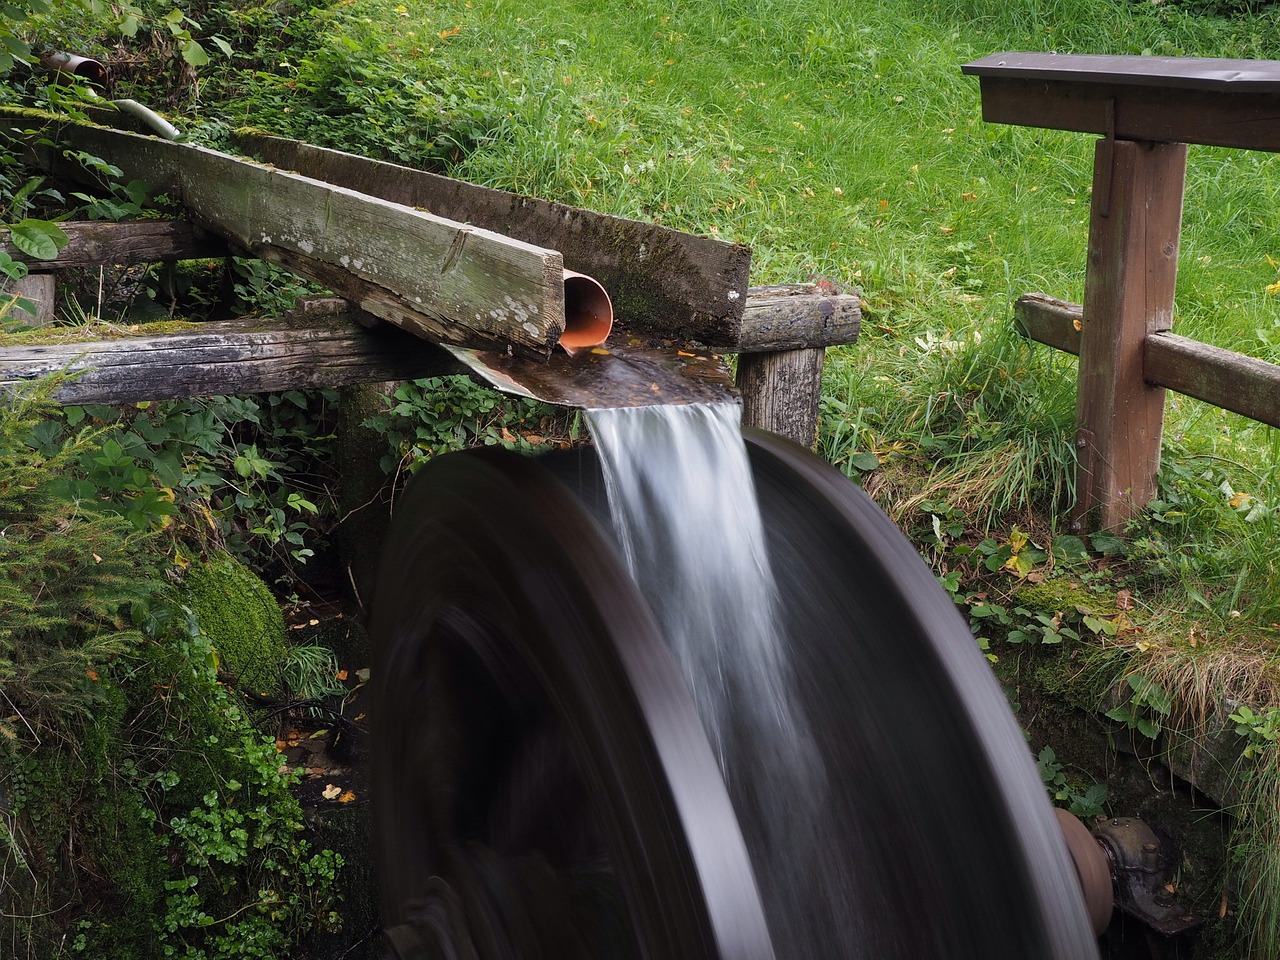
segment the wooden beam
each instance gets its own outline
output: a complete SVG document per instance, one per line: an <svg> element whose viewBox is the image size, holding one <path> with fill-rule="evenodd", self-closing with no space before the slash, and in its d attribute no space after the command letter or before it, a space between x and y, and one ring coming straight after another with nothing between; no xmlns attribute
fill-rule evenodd
<svg viewBox="0 0 1280 960"><path fill-rule="evenodd" d="M733 352L746 353L811 349L854 343L860 334L860 298L855 294L842 294L813 283L749 288L740 336Z"/></svg>
<svg viewBox="0 0 1280 960"><path fill-rule="evenodd" d="M1235 352L1205 344L1168 332L1149 335L1145 344L1143 376L1149 384L1166 388L1269 425L1280 427L1280 366ZM1027 294L1015 303L1015 314L1023 334L1036 341L1075 354L1079 354L1082 307L1037 294Z"/></svg>
<svg viewBox="0 0 1280 960"><path fill-rule="evenodd" d="M33 274L67 268L225 257L229 251L225 241L202 230L186 220L141 220L126 222L91 221L87 222L62 222L57 225L70 239L54 260L31 260L8 240L8 230L0 229L0 247L14 259L25 262Z"/></svg>
<svg viewBox="0 0 1280 960"><path fill-rule="evenodd" d="M664 337L730 351L739 348L739 330L749 278L750 250L746 247L638 221L583 210L291 140L242 131L237 138L242 148L281 168L494 231L561 251L567 268L591 275L610 292L620 328L644 335Z"/></svg>
<svg viewBox="0 0 1280 960"><path fill-rule="evenodd" d="M1100 134L1120 140L1191 143L1280 152L1280 63L1272 61L1023 53L999 53L965 65L963 72L980 77L983 117L985 121Z"/></svg>
<svg viewBox="0 0 1280 960"><path fill-rule="evenodd" d="M1019 297L1014 306L1015 322L1020 333L1032 340L1078 356L1080 352L1080 336L1083 325L1083 309L1081 305L1059 300L1040 293L1031 293Z"/></svg>
<svg viewBox="0 0 1280 960"><path fill-rule="evenodd" d="M6 346L0 336L0 390L10 390L35 379L64 371L80 374L61 383L54 397L64 403L118 403L234 393L247 393L420 378L462 371L445 350L385 324L372 331L362 326L353 310L334 314L312 314L283 321L242 320L201 323L185 331L65 344Z"/></svg>
<svg viewBox="0 0 1280 960"><path fill-rule="evenodd" d="M1280 427L1280 366L1169 333L1162 333L1149 338L1146 345L1146 375L1148 379L1178 392L1275 427Z"/></svg>
<svg viewBox="0 0 1280 960"><path fill-rule="evenodd" d="M1155 496L1164 408L1164 389L1146 384L1143 369L1146 337L1171 328L1186 164L1186 144L1150 144L1108 140L1099 141L1096 152L1077 395L1077 480L1072 525L1076 531L1095 529L1119 531Z"/></svg>
<svg viewBox="0 0 1280 960"><path fill-rule="evenodd" d="M61 143L106 159L123 170L125 179L138 178L184 202L194 222L253 255L282 264L301 275L335 287L335 277L350 280L340 292L368 311L440 342L504 349L547 357L564 326L563 261L558 252L348 189L200 147L83 125L63 125L56 132ZM35 146L36 157L56 173L73 177L82 171L60 151Z"/></svg>

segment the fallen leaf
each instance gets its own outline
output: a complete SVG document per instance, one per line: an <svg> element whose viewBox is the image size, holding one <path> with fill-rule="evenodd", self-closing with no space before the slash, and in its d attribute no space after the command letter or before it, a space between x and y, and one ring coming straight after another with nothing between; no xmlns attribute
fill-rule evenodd
<svg viewBox="0 0 1280 960"><path fill-rule="evenodd" d="M357 678L362 682L368 682L370 675L370 668L361 668L356 671Z"/></svg>
<svg viewBox="0 0 1280 960"><path fill-rule="evenodd" d="M348 671L345 669L341 669L335 673L336 679L340 681L346 681L348 678Z"/></svg>
<svg viewBox="0 0 1280 960"><path fill-rule="evenodd" d="M1122 589L1117 591L1115 599L1115 605L1117 609L1123 611L1131 609L1133 605L1132 596L1130 591L1126 589Z"/></svg>
<svg viewBox="0 0 1280 960"><path fill-rule="evenodd" d="M439 32L438 35L439 39L446 39L460 33L460 27L456 27L444 30Z"/></svg>
<svg viewBox="0 0 1280 960"><path fill-rule="evenodd" d="M323 798L327 800L333 800L338 798L343 792L339 786L332 784L328 784L322 792Z"/></svg>
<svg viewBox="0 0 1280 960"><path fill-rule="evenodd" d="M343 804L352 802L356 799L356 795L352 790L347 790L338 797L338 802Z"/></svg>
<svg viewBox="0 0 1280 960"><path fill-rule="evenodd" d="M1270 284L1265 289L1265 293L1272 295L1280 294L1280 281Z"/></svg>
<svg viewBox="0 0 1280 960"><path fill-rule="evenodd" d="M99 674L91 668L86 668L86 674L88 678L95 681L99 680Z"/></svg>

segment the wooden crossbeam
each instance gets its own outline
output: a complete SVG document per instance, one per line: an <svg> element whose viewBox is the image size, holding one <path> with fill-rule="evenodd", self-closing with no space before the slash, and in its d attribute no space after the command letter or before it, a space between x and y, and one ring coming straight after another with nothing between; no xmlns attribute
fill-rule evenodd
<svg viewBox="0 0 1280 960"><path fill-rule="evenodd" d="M1168 332L1159 332L1147 336L1144 347L1143 378L1147 383L1175 391L1272 426L1280 427L1280 366L1235 352L1199 342ZM1080 353L1083 307L1039 294L1026 294L1015 303L1015 315L1020 328L1028 338L1076 355Z"/></svg>
<svg viewBox="0 0 1280 960"><path fill-rule="evenodd" d="M410 379L467 371L449 352L386 324L338 299L303 300L299 308L281 320L257 319L200 323L183 330L156 333L143 326L136 335L124 330L115 338L7 346L0 336L0 391L64 370L78 375L60 386L57 398L69 403L122 402ZM668 350L665 360L630 351L622 362L624 376L593 380L590 368L605 362L602 357L554 354L551 363L490 353L482 358L500 371L509 388L556 403L587 406L602 403L628 389L637 397L628 403L724 399L726 386L716 378L710 358ZM780 323L787 338L799 327L819 328L823 322L837 316L842 343L856 333L856 296L823 293L811 284L755 289L749 292L743 318L755 344L772 342L780 352L745 353L739 361L739 386L744 368L760 379L759 362L787 364L793 353L787 339L767 340ZM822 348L805 348L818 359L813 383L797 384L796 400L771 420L756 408L786 402L775 388L762 400L748 388L744 400L749 422L767 424L777 431L797 431L810 442L816 412L797 418L799 406L817 408L814 386L820 378ZM45 334L51 337L66 333L65 328ZM787 304L780 322L779 302Z"/></svg>
<svg viewBox="0 0 1280 960"><path fill-rule="evenodd" d="M113 339L3 347L0 351L0 391L11 390L36 379L65 371L73 375L60 384L53 397L64 403L120 403L236 393L246 393L429 377L463 370L445 350L395 328L381 324L371 330L359 323L358 313L339 301L327 301L328 307L276 321L250 320L218 321L191 325L191 329L155 334L142 333Z"/></svg>
<svg viewBox="0 0 1280 960"><path fill-rule="evenodd" d="M93 221L58 223L70 240L53 260L31 260L8 239L8 231L0 228L0 248L16 260L25 261L30 273L41 273L68 268L223 257L229 253L225 240L199 229L187 220L141 220L126 222Z"/></svg>
<svg viewBox="0 0 1280 960"><path fill-rule="evenodd" d="M1201 144L1280 152L1280 62L1273 61L1009 52L995 54L962 66L963 72L980 78L984 121L1093 133L1119 140Z"/></svg>

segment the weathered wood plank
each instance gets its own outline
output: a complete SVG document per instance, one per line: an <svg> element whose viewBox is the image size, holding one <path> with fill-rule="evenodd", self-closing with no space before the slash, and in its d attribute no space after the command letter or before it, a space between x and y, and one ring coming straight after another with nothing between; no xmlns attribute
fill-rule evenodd
<svg viewBox="0 0 1280 960"><path fill-rule="evenodd" d="M1280 366L1170 333L1161 333L1147 339L1145 367L1147 378L1179 393L1187 395L1272 426L1280 427Z"/></svg>
<svg viewBox="0 0 1280 960"><path fill-rule="evenodd" d="M1019 53L1000 53L964 65L963 72L980 77L983 117L985 121L1100 134L1122 140L1192 143L1280 152L1280 62L1260 61Z"/></svg>
<svg viewBox="0 0 1280 960"><path fill-rule="evenodd" d="M90 221L84 222L64 222L57 224L70 239L54 260L31 260L8 240L8 230L0 229L0 248L16 260L24 261L33 274L67 268L225 257L229 251L225 241L200 229L187 220L144 220L127 222Z"/></svg>
<svg viewBox="0 0 1280 960"><path fill-rule="evenodd" d="M843 294L824 290L816 284L795 284L789 285L750 288L743 315L741 333L734 351L741 353L819 348L856 342L860 332L860 298L855 294Z"/></svg>
<svg viewBox="0 0 1280 960"><path fill-rule="evenodd" d="M1164 411L1164 389L1147 384L1143 378L1144 349L1147 335L1171 328L1186 164L1186 144L1143 144L1105 139L1097 144L1077 393L1077 479L1072 528L1119 530L1155 495Z"/></svg>
<svg viewBox="0 0 1280 960"><path fill-rule="evenodd" d="M742 396L742 425L768 430L784 436L811 449L817 441L819 403L821 394L821 379L825 350L820 347L764 353L746 353L739 356L736 384Z"/></svg>
<svg viewBox="0 0 1280 960"><path fill-rule="evenodd" d="M182 201L196 224L223 236L242 249L332 287L334 276L350 277L360 292L358 306L397 324L409 313L439 341L548 355L564 327L563 261L558 252L348 189L199 147L90 126L68 125L57 130L60 140L121 166L126 178L138 178ZM66 176L79 171L60 151L36 150L46 167Z"/></svg>
<svg viewBox="0 0 1280 960"><path fill-rule="evenodd" d="M279 167L386 199L562 251L565 267L591 275L609 291L620 328L643 334L699 343L731 351L738 348L740 325L749 278L750 250L742 246L669 229L653 224L587 211L295 141L246 132L237 137L242 147Z"/></svg>
<svg viewBox="0 0 1280 960"><path fill-rule="evenodd" d="M11 389L35 379L65 370L81 374L61 384L55 398L65 403L115 403L353 384L434 376L462 370L445 350L385 324L372 331L358 323L353 310L337 314L313 316L295 322L250 320L208 322L188 331L71 344L0 347L0 390Z"/></svg>
<svg viewBox="0 0 1280 960"><path fill-rule="evenodd" d="M1280 426L1280 366L1232 351L1198 342L1169 332L1150 335L1145 342L1144 377L1148 383L1169 389L1272 426ZM1030 339L1075 354L1079 352L1082 307L1038 294L1020 297L1014 307L1021 329Z"/></svg>

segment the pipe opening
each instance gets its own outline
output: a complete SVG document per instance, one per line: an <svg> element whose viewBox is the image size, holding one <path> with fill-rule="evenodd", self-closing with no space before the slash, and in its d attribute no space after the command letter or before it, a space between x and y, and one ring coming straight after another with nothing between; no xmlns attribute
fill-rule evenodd
<svg viewBox="0 0 1280 960"><path fill-rule="evenodd" d="M103 63L88 57L61 51L49 51L40 56L40 63L43 68L54 75L55 79L70 77L102 87L107 85L109 78L109 70Z"/></svg>
<svg viewBox="0 0 1280 960"><path fill-rule="evenodd" d="M565 328L558 343L570 356L580 349L601 345L610 333L613 321L613 308L607 292L596 280L583 274L564 270Z"/></svg>

